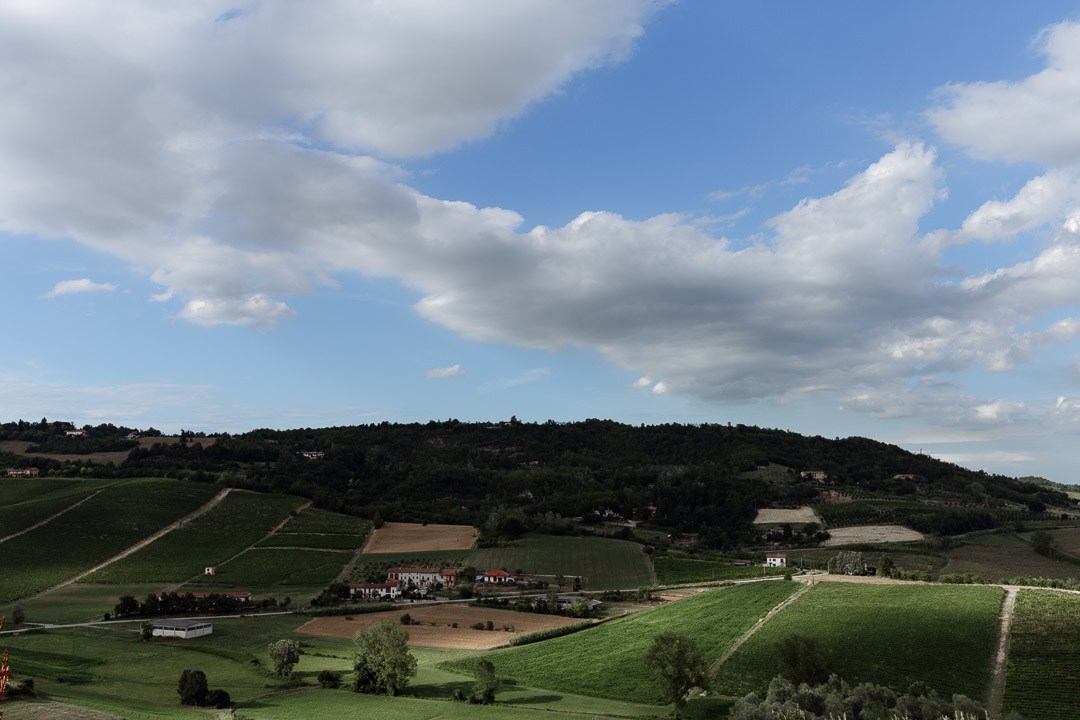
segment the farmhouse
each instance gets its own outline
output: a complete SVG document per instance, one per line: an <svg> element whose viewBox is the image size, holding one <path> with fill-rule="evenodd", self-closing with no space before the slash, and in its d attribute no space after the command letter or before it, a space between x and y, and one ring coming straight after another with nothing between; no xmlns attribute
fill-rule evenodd
<svg viewBox="0 0 1080 720"><path fill-rule="evenodd" d="M503 583L508 584L517 582L517 578L514 576L502 570L495 570L487 572L482 575L477 577L478 581L486 583Z"/></svg>
<svg viewBox="0 0 1080 720"><path fill-rule="evenodd" d="M787 561L786 554L767 554L766 556L765 567L787 567Z"/></svg>
<svg viewBox="0 0 1080 720"><path fill-rule="evenodd" d="M87 437L89 433L85 430L80 429L76 430L69 430L65 431L65 437Z"/></svg>
<svg viewBox="0 0 1080 720"><path fill-rule="evenodd" d="M212 623L200 620L173 619L171 620L157 620L152 622L152 636L161 637L175 637L186 639L212 634L213 630Z"/></svg>
<svg viewBox="0 0 1080 720"><path fill-rule="evenodd" d="M385 598L396 599L399 592L399 583L389 580L384 583L367 583L355 584L351 583L348 585L350 597L354 598L373 599L381 599Z"/></svg>
<svg viewBox="0 0 1080 720"><path fill-rule="evenodd" d="M558 610L570 610L575 600L580 600L584 601L589 611L597 610L603 607L602 601L582 596L564 595L558 595L557 600Z"/></svg>
<svg viewBox="0 0 1080 720"><path fill-rule="evenodd" d="M455 569L423 568L389 568L387 580L396 582L400 585L414 584L418 587L425 587L439 583L445 586L456 586L456 573Z"/></svg>
<svg viewBox="0 0 1080 720"><path fill-rule="evenodd" d="M5 471L8 477L37 477L39 474L39 469L36 467L29 467L25 468L9 468Z"/></svg>
<svg viewBox="0 0 1080 720"><path fill-rule="evenodd" d="M819 481L823 481L827 479L827 473L820 470L807 470L800 472L800 478L806 479L807 478Z"/></svg>

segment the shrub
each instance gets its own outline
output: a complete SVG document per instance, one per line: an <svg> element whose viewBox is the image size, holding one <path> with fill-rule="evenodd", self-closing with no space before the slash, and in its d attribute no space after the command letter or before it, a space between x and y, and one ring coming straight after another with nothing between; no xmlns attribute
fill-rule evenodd
<svg viewBox="0 0 1080 720"><path fill-rule="evenodd" d="M229 693L222 689L216 689L208 692L206 699L206 704L212 706L217 709L223 709L229 707L231 704L231 699Z"/></svg>
<svg viewBox="0 0 1080 720"><path fill-rule="evenodd" d="M319 672L317 679L321 687L328 689L334 689L339 687L341 682L341 673L327 669Z"/></svg>

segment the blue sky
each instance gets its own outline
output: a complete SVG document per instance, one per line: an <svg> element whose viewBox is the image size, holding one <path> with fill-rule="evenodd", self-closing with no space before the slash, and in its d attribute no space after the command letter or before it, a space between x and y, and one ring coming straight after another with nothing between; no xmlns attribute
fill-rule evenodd
<svg viewBox="0 0 1080 720"><path fill-rule="evenodd" d="M1069 3L788 4L683 2L323 2L78 3L6 2L0 13L0 292L7 345L0 357L0 416L222 431L393 421L610 418L631 423L740 422L827 436L865 435L985 470L1074 482L1071 453L1080 430L1080 190L1080 5Z"/></svg>

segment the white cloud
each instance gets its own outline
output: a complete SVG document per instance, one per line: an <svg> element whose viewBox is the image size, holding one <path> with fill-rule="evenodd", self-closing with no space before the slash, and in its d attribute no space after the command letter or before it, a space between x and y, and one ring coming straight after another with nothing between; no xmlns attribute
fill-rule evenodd
<svg viewBox="0 0 1080 720"><path fill-rule="evenodd" d="M464 376L466 372L462 369L460 364L455 364L448 367L435 368L428 371L425 376L428 379L436 379L458 377Z"/></svg>
<svg viewBox="0 0 1080 720"><path fill-rule="evenodd" d="M544 378L550 375L550 370L547 368L534 368L527 371L521 375L511 378L504 378L491 381L480 385L478 389L483 392L499 391L509 389L523 384L535 382Z"/></svg>
<svg viewBox="0 0 1080 720"><path fill-rule="evenodd" d="M669 392L667 384L663 381L659 381L653 385L651 392L654 394L666 394Z"/></svg>
<svg viewBox="0 0 1080 720"><path fill-rule="evenodd" d="M643 376L630 385L631 388L640 389L649 387L655 383L651 378L647 376Z"/></svg>
<svg viewBox="0 0 1080 720"><path fill-rule="evenodd" d="M117 289L116 285L109 283L95 283L89 279L84 278L76 280L68 280L59 282L47 293L42 297L49 298L54 298L63 295L82 293L100 293L105 292L109 293L113 292Z"/></svg>

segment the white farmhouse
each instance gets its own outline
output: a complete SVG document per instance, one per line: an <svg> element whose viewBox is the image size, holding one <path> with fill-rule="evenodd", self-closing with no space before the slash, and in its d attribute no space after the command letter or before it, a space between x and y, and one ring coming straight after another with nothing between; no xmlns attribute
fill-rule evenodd
<svg viewBox="0 0 1080 720"><path fill-rule="evenodd" d="M767 554L766 556L765 567L787 567L787 559L786 554Z"/></svg>

